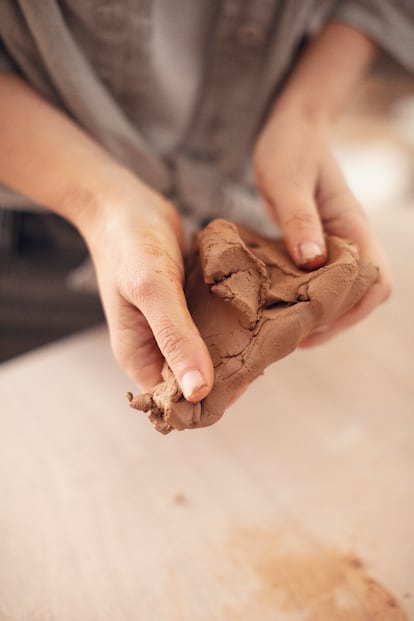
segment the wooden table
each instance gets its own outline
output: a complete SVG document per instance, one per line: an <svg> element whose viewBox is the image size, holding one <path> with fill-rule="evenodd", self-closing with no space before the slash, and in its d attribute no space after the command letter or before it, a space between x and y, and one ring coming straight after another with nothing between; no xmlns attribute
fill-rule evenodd
<svg viewBox="0 0 414 621"><path fill-rule="evenodd" d="M305 621L414 619L414 261L413 257L414 209L402 208L375 215L375 225L393 264L396 286L393 299L363 324L320 349L298 352L270 368L214 428L160 436L141 414L130 411L123 394L132 387L112 362L105 330L86 333L2 365L0 373L0 621Z"/></svg>

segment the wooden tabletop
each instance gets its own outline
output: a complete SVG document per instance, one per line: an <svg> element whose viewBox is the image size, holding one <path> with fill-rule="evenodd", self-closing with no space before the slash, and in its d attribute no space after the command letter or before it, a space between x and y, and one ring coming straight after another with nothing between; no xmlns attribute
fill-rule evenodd
<svg viewBox="0 0 414 621"><path fill-rule="evenodd" d="M374 215L374 223L392 262L395 276L395 292L392 300L359 326L319 349L297 352L271 367L214 427L162 436L154 431L144 415L129 410L124 394L131 386L112 361L105 329L82 334L1 366L0 375L0 621L278 621L387 620L414 619L414 209L407 206Z"/></svg>

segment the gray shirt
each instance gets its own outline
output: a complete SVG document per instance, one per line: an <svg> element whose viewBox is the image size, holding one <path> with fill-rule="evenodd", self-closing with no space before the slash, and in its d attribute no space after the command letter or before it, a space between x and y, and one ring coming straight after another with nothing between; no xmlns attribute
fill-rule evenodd
<svg viewBox="0 0 414 621"><path fill-rule="evenodd" d="M409 0L33 0L0 0L0 70L15 70L46 98L62 109L118 159L145 181L174 201L183 214L197 226L204 220L219 215L246 221L257 228L267 227L261 206L257 202L250 167L250 154L254 139L270 105L290 72L306 36L331 19L343 20L365 32L405 66L414 70L414 2ZM1 205L17 204L23 200L6 188L0 188Z"/></svg>

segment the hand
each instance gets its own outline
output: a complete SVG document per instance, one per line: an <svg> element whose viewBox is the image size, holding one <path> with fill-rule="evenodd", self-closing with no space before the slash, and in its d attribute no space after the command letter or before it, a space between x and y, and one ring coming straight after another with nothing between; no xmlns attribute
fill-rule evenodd
<svg viewBox="0 0 414 621"><path fill-rule="evenodd" d="M363 210L348 187L331 151L324 126L307 119L303 112L276 108L272 116L259 137L254 150L254 164L258 186L271 215L282 231L289 253L297 265L305 269L314 269L323 265L327 258L324 233L335 235L352 241L358 246L361 261L370 261L379 267L378 280L350 311L329 326L324 326L304 341L301 346L316 345L327 340L339 331L358 322L366 316L379 304L389 297L391 289L390 271L383 254L370 228Z"/></svg>
<svg viewBox="0 0 414 621"><path fill-rule="evenodd" d="M108 322L114 354L121 365L143 390L148 390L161 380L161 370L165 358L181 386L184 396L192 401L199 401L207 395L213 383L213 369L209 353L189 314L182 289L183 271L181 248L182 232L178 217L171 205L135 177L68 117L45 100L19 77L12 73L0 75L0 133L3 139L0 154L0 180L71 221L82 233L91 251L95 264L102 299Z"/></svg>
<svg viewBox="0 0 414 621"><path fill-rule="evenodd" d="M138 181L133 180L122 184L122 190L111 188L103 193L104 198L99 200L92 218L88 209L80 227L91 250L97 273L98 282L109 328L113 352L119 364L144 392L148 390L161 381L161 371L165 358L180 384L185 397L190 401L197 402L207 395L213 384L213 367L207 348L192 320L186 305L183 289L182 232L180 220L173 206L158 194Z"/></svg>

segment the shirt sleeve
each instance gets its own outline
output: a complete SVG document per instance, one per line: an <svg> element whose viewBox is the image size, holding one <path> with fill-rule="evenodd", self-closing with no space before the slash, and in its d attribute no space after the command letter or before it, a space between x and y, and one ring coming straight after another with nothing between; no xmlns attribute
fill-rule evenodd
<svg viewBox="0 0 414 621"><path fill-rule="evenodd" d="M15 71L16 67L12 60L8 54L2 42L1 37L0 40L0 72L13 71Z"/></svg>
<svg viewBox="0 0 414 621"><path fill-rule="evenodd" d="M340 0L336 5L330 17L346 23L365 33L384 50L409 70L414 72L414 0Z"/></svg>

